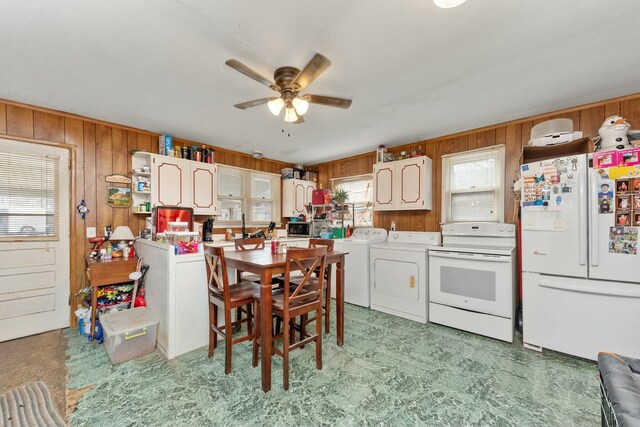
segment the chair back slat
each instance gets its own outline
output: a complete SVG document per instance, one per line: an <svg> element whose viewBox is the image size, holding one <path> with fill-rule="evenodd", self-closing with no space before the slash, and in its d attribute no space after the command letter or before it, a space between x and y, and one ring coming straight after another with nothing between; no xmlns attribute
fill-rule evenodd
<svg viewBox="0 0 640 427"><path fill-rule="evenodd" d="M235 250L250 250L265 249L265 243L264 238L245 238L241 239L235 239Z"/></svg>
<svg viewBox="0 0 640 427"><path fill-rule="evenodd" d="M292 304L302 304L316 300L322 297L324 275L319 275L315 278L313 274L318 267L321 271L325 268L327 248L323 246L307 249L301 248L292 248L287 252L285 270L284 303L285 310ZM303 276L301 281L293 288L290 281L291 273L299 270Z"/></svg>
<svg viewBox="0 0 640 427"><path fill-rule="evenodd" d="M335 240L329 239L312 238L310 239L309 240L309 248L314 248L321 247L323 246L327 248L327 252L333 252Z"/></svg>
<svg viewBox="0 0 640 427"><path fill-rule="evenodd" d="M223 294L226 301L229 296L229 283L226 265L226 261L224 255L224 248L220 247L205 247L205 257L208 286L210 293Z"/></svg>

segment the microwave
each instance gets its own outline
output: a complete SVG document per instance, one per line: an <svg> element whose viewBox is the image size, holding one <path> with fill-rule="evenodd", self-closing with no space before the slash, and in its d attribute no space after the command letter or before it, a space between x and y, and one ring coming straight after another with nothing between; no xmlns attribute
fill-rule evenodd
<svg viewBox="0 0 640 427"><path fill-rule="evenodd" d="M288 237L311 237L311 222L289 222L287 225L287 233Z"/></svg>

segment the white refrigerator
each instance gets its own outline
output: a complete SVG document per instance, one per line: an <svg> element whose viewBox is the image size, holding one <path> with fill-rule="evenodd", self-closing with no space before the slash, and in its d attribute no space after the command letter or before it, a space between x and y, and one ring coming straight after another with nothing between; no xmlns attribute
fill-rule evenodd
<svg viewBox="0 0 640 427"><path fill-rule="evenodd" d="M523 340L526 347L541 350L545 348L595 360L600 351L616 352L627 356L640 357L640 340L637 334L637 327L640 323L640 258L637 247L640 224L640 166L624 160L620 152L611 152L610 156L620 160L609 161L605 153L565 157L522 165L521 174L523 181L521 197L523 297Z"/></svg>

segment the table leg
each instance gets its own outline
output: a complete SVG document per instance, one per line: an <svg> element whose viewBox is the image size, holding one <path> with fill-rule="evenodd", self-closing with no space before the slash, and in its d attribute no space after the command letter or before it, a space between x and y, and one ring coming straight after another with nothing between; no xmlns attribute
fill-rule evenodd
<svg viewBox="0 0 640 427"><path fill-rule="evenodd" d="M97 287L92 287L92 292L91 315L91 322L90 335L89 340L93 342L95 330L96 317L97 305L97 292L99 288Z"/></svg>
<svg viewBox="0 0 640 427"><path fill-rule="evenodd" d="M265 269L262 273L261 277L260 296L260 335L262 389L265 393L271 390L271 367L272 345L272 274L271 269ZM288 325L283 326L288 328Z"/></svg>
<svg viewBox="0 0 640 427"><path fill-rule="evenodd" d="M344 263L345 257L342 255L336 265L336 318L337 340L338 346L342 346L344 342Z"/></svg>

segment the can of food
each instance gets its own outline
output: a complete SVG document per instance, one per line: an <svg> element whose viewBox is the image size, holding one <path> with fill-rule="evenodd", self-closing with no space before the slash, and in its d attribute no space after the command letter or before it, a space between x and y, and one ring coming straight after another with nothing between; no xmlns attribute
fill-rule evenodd
<svg viewBox="0 0 640 427"><path fill-rule="evenodd" d="M182 148L182 158L186 159L190 159L190 148L186 146L185 146L183 147Z"/></svg>

